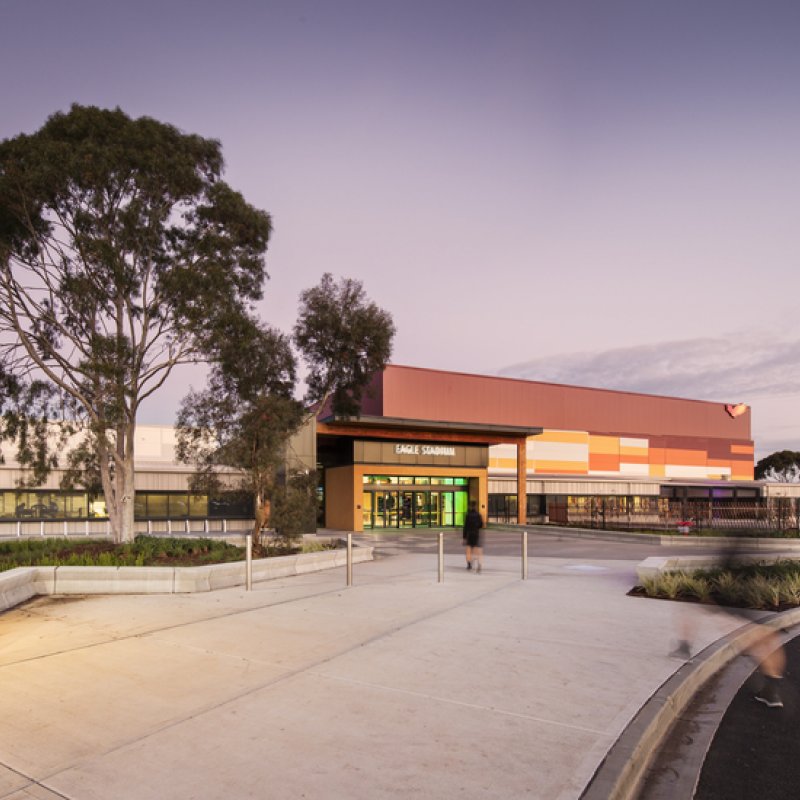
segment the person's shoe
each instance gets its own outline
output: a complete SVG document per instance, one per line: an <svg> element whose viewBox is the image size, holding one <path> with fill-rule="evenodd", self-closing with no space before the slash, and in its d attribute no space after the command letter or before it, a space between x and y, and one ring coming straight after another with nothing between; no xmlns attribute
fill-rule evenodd
<svg viewBox="0 0 800 800"><path fill-rule="evenodd" d="M479 562L476 569L477 573L480 573L482 569L482 564Z"/></svg>
<svg viewBox="0 0 800 800"><path fill-rule="evenodd" d="M467 562L466 570L471 570L472 568L472 564L471 562Z"/></svg>
<svg viewBox="0 0 800 800"><path fill-rule="evenodd" d="M689 659L691 655L690 643L686 640L680 640L674 650L669 655L676 658Z"/></svg>
<svg viewBox="0 0 800 800"><path fill-rule="evenodd" d="M761 690L755 693L755 700L764 704L771 708L783 708L783 703L777 688L776 679L772 678L768 678L765 682Z"/></svg>

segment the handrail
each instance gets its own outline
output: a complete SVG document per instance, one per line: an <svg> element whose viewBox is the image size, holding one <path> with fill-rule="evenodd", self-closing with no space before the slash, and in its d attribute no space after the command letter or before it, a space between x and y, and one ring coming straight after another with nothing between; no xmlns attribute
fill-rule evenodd
<svg viewBox="0 0 800 800"><path fill-rule="evenodd" d="M94 520L76 519L55 521L39 520L24 521L20 520L0 521L0 539L37 537L66 538L73 536L110 538L112 534L109 519ZM172 520L168 519L158 519L136 520L134 526L135 534L181 536L194 535L200 537L212 535L242 534L252 531L255 523L253 519L206 518L201 518Z"/></svg>

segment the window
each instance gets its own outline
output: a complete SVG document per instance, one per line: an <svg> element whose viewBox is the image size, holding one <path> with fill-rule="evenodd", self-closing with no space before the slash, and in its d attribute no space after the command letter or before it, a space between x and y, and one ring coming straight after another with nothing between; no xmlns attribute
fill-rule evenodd
<svg viewBox="0 0 800 800"><path fill-rule="evenodd" d="M148 493L146 497L147 507L146 516L150 518L167 518L169 510L168 507L168 497L166 494Z"/></svg>
<svg viewBox="0 0 800 800"><path fill-rule="evenodd" d="M189 495L189 515L193 517L204 517L208 516L208 495Z"/></svg>
<svg viewBox="0 0 800 800"><path fill-rule="evenodd" d="M170 518L176 518L187 517L189 512L188 495L182 494L172 494L168 496L169 503L168 504Z"/></svg>

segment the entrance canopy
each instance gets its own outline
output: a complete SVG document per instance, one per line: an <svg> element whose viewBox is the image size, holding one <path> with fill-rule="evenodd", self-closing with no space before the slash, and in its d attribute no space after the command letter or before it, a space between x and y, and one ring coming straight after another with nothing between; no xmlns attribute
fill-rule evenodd
<svg viewBox="0 0 800 800"><path fill-rule="evenodd" d="M333 435L340 436L410 439L435 439L441 441L456 441L490 445L506 443L517 443L522 439L542 433L542 427L519 426L412 419L377 416L363 416L357 417L330 416L317 420L317 436Z"/></svg>
<svg viewBox="0 0 800 800"><path fill-rule="evenodd" d="M517 449L518 485L522 494L519 506L524 516L527 461L527 438L542 433L541 427L416 419L366 415L355 418L330 415L317 420L317 453L331 480L326 480L326 519L335 526L362 528L456 525L461 523L469 499L475 500L485 511L488 495L488 446L513 443ZM338 497L333 497L334 486Z"/></svg>

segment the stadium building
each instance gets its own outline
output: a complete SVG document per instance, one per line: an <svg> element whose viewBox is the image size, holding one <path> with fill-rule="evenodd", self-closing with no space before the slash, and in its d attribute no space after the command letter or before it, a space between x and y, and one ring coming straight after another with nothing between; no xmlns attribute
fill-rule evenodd
<svg viewBox="0 0 800 800"><path fill-rule="evenodd" d="M521 524L543 522L597 526L645 527L683 522L732 526L777 513L790 516L777 522L797 525L798 486L753 481L754 454L750 408L746 406L390 365L374 377L358 417L339 418L324 410L293 440L287 470L319 471L319 527L356 531L460 526L472 499L489 521ZM189 492L190 467L175 463L173 428L139 425L136 443L136 515L138 528L205 530L220 520L253 518L250 499L234 495L208 496ZM86 492L60 492L58 470L38 489L19 489L20 472L6 450L6 464L0 467L0 521L36 524L57 534L67 524L94 528L106 516L102 498Z"/></svg>

